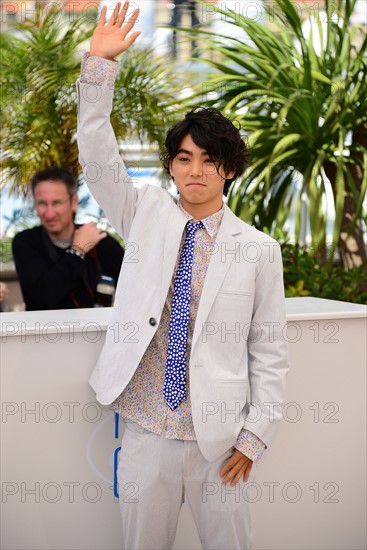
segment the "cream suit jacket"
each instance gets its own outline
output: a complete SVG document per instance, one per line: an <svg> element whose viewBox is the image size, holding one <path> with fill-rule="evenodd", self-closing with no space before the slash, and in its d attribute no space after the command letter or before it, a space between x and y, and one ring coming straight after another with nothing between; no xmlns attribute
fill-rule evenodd
<svg viewBox="0 0 367 550"><path fill-rule="evenodd" d="M210 259L198 310L189 363L193 423L199 447L207 461L213 461L233 445L242 427L254 432L267 446L280 417L288 363L287 346L284 338L285 320L282 265L280 247L273 239L238 219L226 205L214 247L208 251ZM92 193L115 229L125 239L126 251L117 287L112 321L107 331L105 344L90 381L100 403L108 405L118 397L130 381L159 324L175 265L182 236L187 220L174 199L166 190L148 185L136 189L125 171L110 122L113 93L109 88L77 82L79 109L78 145L85 179Z"/></svg>

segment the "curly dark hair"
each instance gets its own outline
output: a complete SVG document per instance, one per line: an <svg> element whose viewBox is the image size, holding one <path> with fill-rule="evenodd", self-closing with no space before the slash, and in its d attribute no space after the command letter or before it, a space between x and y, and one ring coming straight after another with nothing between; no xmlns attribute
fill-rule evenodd
<svg viewBox="0 0 367 550"><path fill-rule="evenodd" d="M170 174L170 164L177 154L182 140L185 136L189 134L196 145L201 148L205 149L210 157L215 160L217 172L221 166L225 173L234 172L234 176L230 179L226 179L223 192L226 197L228 193L231 183L243 173L248 164L248 158L249 154L248 149L240 134L240 130L227 118L222 115L220 111L214 108L208 108L200 107L186 113L185 118L168 130L165 142L165 150L160 154L160 158L167 173Z"/></svg>

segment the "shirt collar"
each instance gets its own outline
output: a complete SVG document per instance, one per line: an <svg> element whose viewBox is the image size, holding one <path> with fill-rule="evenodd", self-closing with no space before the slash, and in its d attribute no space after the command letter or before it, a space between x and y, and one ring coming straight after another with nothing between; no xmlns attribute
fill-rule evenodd
<svg viewBox="0 0 367 550"><path fill-rule="evenodd" d="M206 230L211 238L215 238L220 226L223 217L224 211L224 203L220 210L212 214L201 220ZM187 218L189 220L194 220L194 218L189 212L187 212L179 201L178 206L183 213Z"/></svg>

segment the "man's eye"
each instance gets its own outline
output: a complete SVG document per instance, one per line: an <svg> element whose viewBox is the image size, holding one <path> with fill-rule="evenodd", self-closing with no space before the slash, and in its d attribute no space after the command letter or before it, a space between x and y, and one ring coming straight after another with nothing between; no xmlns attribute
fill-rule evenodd
<svg viewBox="0 0 367 550"><path fill-rule="evenodd" d="M181 162L187 162L189 159L186 157L179 157L178 161L179 160Z"/></svg>
<svg viewBox="0 0 367 550"><path fill-rule="evenodd" d="M206 163L213 164L215 163L214 159L209 158L204 161Z"/></svg>

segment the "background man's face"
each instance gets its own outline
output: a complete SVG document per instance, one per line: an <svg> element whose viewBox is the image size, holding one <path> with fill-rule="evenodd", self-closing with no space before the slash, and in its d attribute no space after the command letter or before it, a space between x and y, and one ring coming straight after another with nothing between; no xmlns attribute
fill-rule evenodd
<svg viewBox="0 0 367 550"><path fill-rule="evenodd" d="M34 197L37 213L43 226L51 237L56 239L69 238L72 236L74 229L73 215L76 211L78 202L78 198L76 194L71 197L68 192L67 187L62 181L45 181L37 184L34 191Z"/></svg>
<svg viewBox="0 0 367 550"><path fill-rule="evenodd" d="M190 205L194 205L196 212L201 209L204 216L208 215L219 210L222 206L223 192L226 177L222 169L217 170L214 159L211 159L206 151L195 144L190 135L186 135L182 140L177 154L171 163L170 170L171 175L174 179L180 194L180 200L184 208L190 212ZM232 178L234 173L229 173L226 178Z"/></svg>

